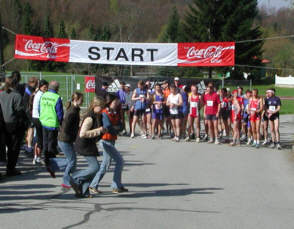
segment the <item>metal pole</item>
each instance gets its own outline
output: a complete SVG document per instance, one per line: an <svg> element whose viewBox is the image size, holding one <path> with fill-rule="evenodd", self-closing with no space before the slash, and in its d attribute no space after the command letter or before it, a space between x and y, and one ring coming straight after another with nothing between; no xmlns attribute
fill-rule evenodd
<svg viewBox="0 0 294 229"><path fill-rule="evenodd" d="M67 102L69 97L69 92L68 81L68 77L66 74L66 90Z"/></svg>

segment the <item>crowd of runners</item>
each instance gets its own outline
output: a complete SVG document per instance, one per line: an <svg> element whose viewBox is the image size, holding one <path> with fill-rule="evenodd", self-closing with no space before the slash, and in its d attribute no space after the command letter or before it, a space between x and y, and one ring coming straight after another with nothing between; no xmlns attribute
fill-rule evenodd
<svg viewBox="0 0 294 229"><path fill-rule="evenodd" d="M117 94L120 99L121 105L121 117L125 117L126 112L129 122L130 137L134 138L136 134L136 125L138 122L140 129L141 137L150 139L161 138L165 135L170 136L173 141L178 142L182 139L186 141L190 141L194 140L198 143L205 141L217 144L229 142L231 146L240 145L242 141L248 145L259 148L262 140L263 147L268 145L273 148L281 149L279 127L279 112L281 108L281 102L280 98L276 96L274 88L269 88L264 96L260 96L257 89L243 91L243 87L238 87L232 91L228 88L217 89L212 82L207 84L206 90L201 94L196 84L184 85L180 85L180 79L176 77L171 85L167 80L152 87L150 81L139 81L136 89L132 90L129 84L121 83L121 88ZM270 136L268 133L270 128Z"/></svg>
<svg viewBox="0 0 294 229"><path fill-rule="evenodd" d="M104 82L86 111L82 112L80 107L83 103L83 94L79 92L73 93L71 100L65 104L58 93L60 84L56 81L49 82L32 77L28 80L28 84L20 84L21 76L19 72L15 71L7 78L0 94L0 161L7 161L7 176L13 176L20 175L20 171L16 169L17 162L23 140L27 143L22 147L24 151L33 155L33 164L44 164L50 175L55 178L55 171L64 171L63 180L61 186L65 189L73 188L77 197L89 197L94 194L100 193L99 186L112 161L115 165L111 188L113 193L120 193L129 191L122 183L122 173L124 160L114 145L118 135L124 135L134 139L138 133L145 139L157 139L169 137L175 142L186 141L205 142L218 144L227 143L232 146L237 146L243 142L259 149L262 140L262 145L280 149L279 116L281 101L275 94L275 89L267 89L265 96L260 96L257 89L244 91L241 86L231 91L225 88L218 90L212 83L208 83L205 90L201 95L196 84L186 85L181 85L179 78L175 78L173 84L166 81L159 83L155 83L139 81L135 89L130 85L120 81L121 87L116 93L108 93L108 84ZM86 169L77 170L77 154L84 156L89 165ZM103 155L101 165L97 159L97 155ZM65 157L56 156L62 151ZM135 129L138 123L139 132Z"/></svg>

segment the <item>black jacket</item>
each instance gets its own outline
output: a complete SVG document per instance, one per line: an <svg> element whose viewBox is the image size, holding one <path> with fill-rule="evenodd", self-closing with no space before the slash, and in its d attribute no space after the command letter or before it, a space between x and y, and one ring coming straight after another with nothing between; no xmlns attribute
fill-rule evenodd
<svg viewBox="0 0 294 229"><path fill-rule="evenodd" d="M99 154L98 149L96 143L100 140L101 136L99 136L91 138L81 138L80 136L80 132L79 132L76 139L75 145L75 149L78 154L85 156L98 156ZM92 127L89 129L93 130L98 128L102 126L102 117L101 115L97 115L93 113L91 113L85 118L90 117L91 117L93 121Z"/></svg>
<svg viewBox="0 0 294 229"><path fill-rule="evenodd" d="M80 117L80 108L75 106L71 105L69 109L67 111L64 117L64 119L62 123L58 137L58 140L61 141L69 143L73 143L76 140L79 129Z"/></svg>

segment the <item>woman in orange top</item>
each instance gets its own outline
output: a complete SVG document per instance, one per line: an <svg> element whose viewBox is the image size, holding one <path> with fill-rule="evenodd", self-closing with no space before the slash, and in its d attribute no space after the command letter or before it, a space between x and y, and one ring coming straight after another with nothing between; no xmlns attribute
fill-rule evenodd
<svg viewBox="0 0 294 229"><path fill-rule="evenodd" d="M97 194L101 192L98 189L99 184L106 172L106 171L110 164L112 158L116 164L115 166L113 180L112 185L112 193L118 193L127 192L128 190L122 185L121 180L121 176L124 162L122 157L115 147L115 142L117 139L117 134L124 129L120 119L120 115L117 111L117 106L118 108L120 102L118 97L113 94L108 94L106 97L106 108L102 112L102 118L103 128L106 130L102 137L100 141L100 146L103 150L103 160L101 166L99 170L92 181L90 185L89 190L91 194Z"/></svg>

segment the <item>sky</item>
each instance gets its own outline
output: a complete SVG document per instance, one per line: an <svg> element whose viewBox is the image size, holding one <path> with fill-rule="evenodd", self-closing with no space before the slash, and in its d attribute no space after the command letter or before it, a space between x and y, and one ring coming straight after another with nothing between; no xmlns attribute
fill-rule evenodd
<svg viewBox="0 0 294 229"><path fill-rule="evenodd" d="M259 3L262 7L262 5L270 8L276 8L289 7L290 5L290 0L259 0Z"/></svg>

